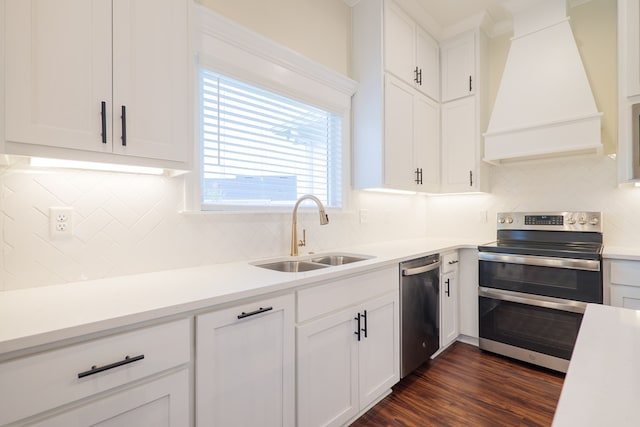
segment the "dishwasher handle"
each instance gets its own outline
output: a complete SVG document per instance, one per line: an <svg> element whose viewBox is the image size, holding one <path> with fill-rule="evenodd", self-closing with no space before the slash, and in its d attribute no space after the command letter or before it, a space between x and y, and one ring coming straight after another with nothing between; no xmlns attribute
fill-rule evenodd
<svg viewBox="0 0 640 427"><path fill-rule="evenodd" d="M432 263L418 267L402 269L402 276L410 276L419 274L437 269L440 265L440 261L437 261Z"/></svg>

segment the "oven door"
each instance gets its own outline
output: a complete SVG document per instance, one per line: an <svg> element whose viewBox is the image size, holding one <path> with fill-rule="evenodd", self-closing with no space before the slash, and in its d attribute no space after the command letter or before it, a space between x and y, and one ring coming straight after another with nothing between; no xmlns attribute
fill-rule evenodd
<svg viewBox="0 0 640 427"><path fill-rule="evenodd" d="M566 372L587 303L523 294L481 287L479 291L479 326L480 348L557 370Z"/></svg>
<svg viewBox="0 0 640 427"><path fill-rule="evenodd" d="M532 294L571 300L598 303L603 303L602 278L601 264L599 260L594 260L507 254L487 252L479 252L479 286L528 294Z"/></svg>

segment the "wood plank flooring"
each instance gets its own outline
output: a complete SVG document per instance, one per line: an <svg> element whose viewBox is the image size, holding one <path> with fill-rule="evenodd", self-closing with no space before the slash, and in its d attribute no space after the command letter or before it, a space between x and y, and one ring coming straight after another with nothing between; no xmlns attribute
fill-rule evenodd
<svg viewBox="0 0 640 427"><path fill-rule="evenodd" d="M393 388L393 392L354 423L353 427L390 426L396 427L404 426L550 426L564 380L565 375L482 351L471 345L457 342L438 357L403 379Z"/></svg>

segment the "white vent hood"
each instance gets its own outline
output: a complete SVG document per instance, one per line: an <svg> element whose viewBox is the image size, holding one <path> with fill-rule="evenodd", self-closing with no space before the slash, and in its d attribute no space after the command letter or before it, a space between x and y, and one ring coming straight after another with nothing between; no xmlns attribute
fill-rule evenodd
<svg viewBox="0 0 640 427"><path fill-rule="evenodd" d="M584 152L596 152L601 150L601 113L598 112L568 19L565 0L520 0L507 2L505 6L512 11L514 22L514 34L493 110L485 137L484 161L494 162Z"/></svg>

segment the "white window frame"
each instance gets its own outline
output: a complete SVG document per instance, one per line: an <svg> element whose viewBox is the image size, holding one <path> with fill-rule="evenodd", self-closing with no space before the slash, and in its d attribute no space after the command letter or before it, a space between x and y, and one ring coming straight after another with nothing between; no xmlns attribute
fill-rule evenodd
<svg viewBox="0 0 640 427"><path fill-rule="evenodd" d="M354 81L241 26L214 12L200 5L193 4L196 21L195 45L197 61L195 73L202 67L212 70L297 100L336 113L342 117L342 164L342 210L346 210L349 202L348 197L350 189L351 175L351 98L358 84ZM194 146L193 172L188 179L185 204L188 211L201 211L200 185L201 167L201 142L199 138ZM277 212L282 211L289 212L291 207L251 206L219 206L219 211ZM195 126L199 126L200 116L196 113ZM194 87L194 93L199 93L199 87ZM199 102L199 96L194 96L195 102ZM199 104L195 110L200 111Z"/></svg>

